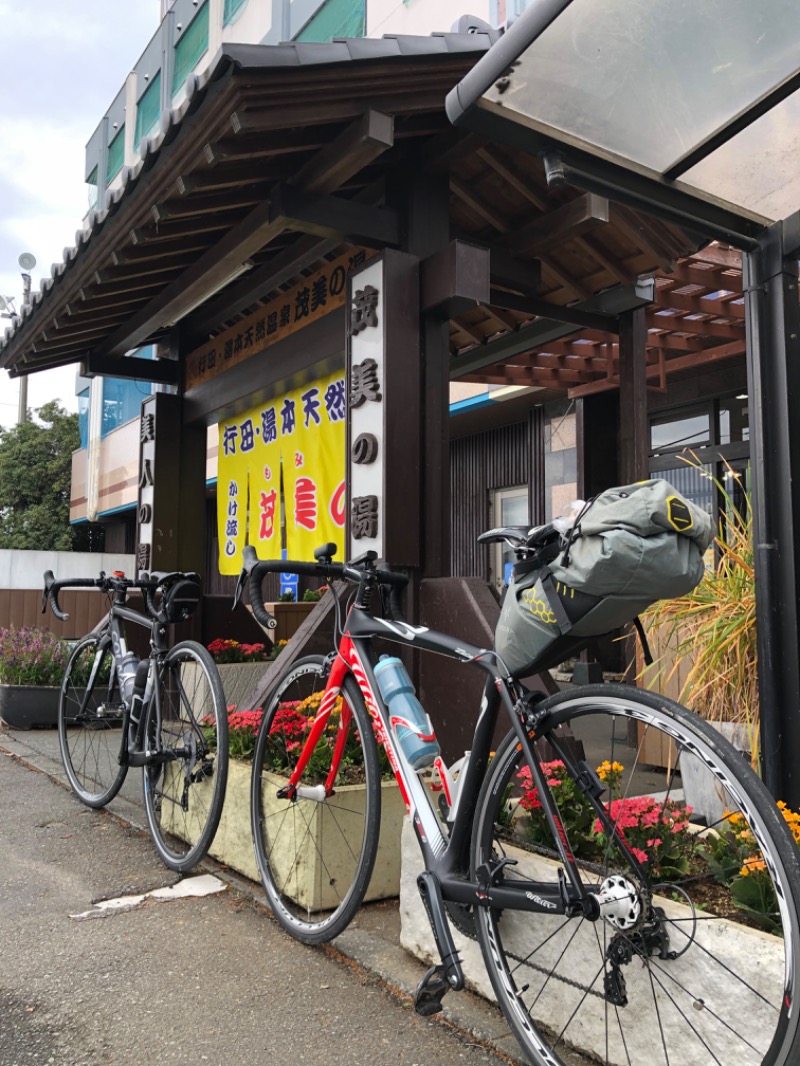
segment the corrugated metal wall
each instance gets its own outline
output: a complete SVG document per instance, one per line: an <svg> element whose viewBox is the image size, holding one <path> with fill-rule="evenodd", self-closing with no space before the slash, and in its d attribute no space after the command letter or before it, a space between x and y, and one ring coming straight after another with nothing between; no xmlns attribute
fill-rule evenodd
<svg viewBox="0 0 800 1066"><path fill-rule="evenodd" d="M451 494L452 576L477 576L488 580L488 551L477 544L477 536L490 527L490 498L493 490L528 484L531 470L532 443L531 420L500 427L483 433L452 440L451 445Z"/></svg>

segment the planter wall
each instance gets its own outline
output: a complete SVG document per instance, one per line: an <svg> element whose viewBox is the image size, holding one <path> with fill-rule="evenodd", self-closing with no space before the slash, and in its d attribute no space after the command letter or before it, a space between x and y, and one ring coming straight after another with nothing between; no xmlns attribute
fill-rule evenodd
<svg viewBox="0 0 800 1066"><path fill-rule="evenodd" d="M270 631L270 635L275 642L282 640L288 641L294 635L310 613L317 606L317 602L279 602L265 603L266 610L275 617L277 625L275 630Z"/></svg>
<svg viewBox="0 0 800 1066"><path fill-rule="evenodd" d="M774 936L725 919L697 922L697 945L682 958L669 963L670 985L705 988L708 1002L725 1018L747 1017L754 1044L764 1046L764 1033L773 1033L775 1008L765 1001L755 1008L756 997L742 985L742 1003L727 993L723 1004L715 1001L715 968L703 948L725 960L734 973L747 974L747 981L757 994L769 996L783 981L783 942ZM639 1045L634 1048L629 1033L627 1051L611 1026L611 1040L606 1059L605 1034L607 1003L601 996L585 995L584 989L556 980L547 981L537 1006L537 1016L545 1020L548 1028L560 1033L581 999L582 1026L569 1029L570 1045L611 1066L623 1066L632 1061L648 1061L652 1056L652 1041L659 1030L647 968L631 966L624 968L631 1010L640 1011L647 1022L638 1029ZM566 922L561 918L540 917L541 933L536 934L535 915L520 916L507 910L502 914L502 938L513 945L516 958L524 959L536 951L538 971L515 975L518 982L528 979L534 992L537 972L545 975L568 945L575 958L594 958L597 954L597 926L591 922ZM427 964L440 962L427 917L418 893L416 879L423 868L419 848L409 819L402 833L402 873L400 897L401 945ZM490 1001L495 998L478 944L451 927L469 986ZM519 861L513 872L534 880L555 881L554 864L547 859L506 844L507 855ZM686 1046L670 1045L670 1062L688 1064L697 1062L697 1041L686 1036ZM653 901L677 922L691 919L691 908L656 895ZM559 924L563 927L547 944L541 943Z"/></svg>
<svg viewBox="0 0 800 1066"><path fill-rule="evenodd" d="M0 718L13 728L26 730L32 728L57 726L60 687L26 686L0 684Z"/></svg>
<svg viewBox="0 0 800 1066"><path fill-rule="evenodd" d="M247 698L255 687L259 679L271 664L266 661L256 663L228 664L217 665L225 696L226 706L234 705L241 710L251 709L246 705ZM190 692L197 692L197 707L209 703L207 685L198 665L194 663L185 663L181 667L185 685Z"/></svg>
<svg viewBox="0 0 800 1066"><path fill-rule="evenodd" d="M250 820L250 790L252 763L231 759L224 805L220 824L210 850L212 856L253 881L260 881L255 859ZM366 900L396 897L400 889L400 838L405 809L399 789L394 781L382 783L382 810L380 838L374 873L367 891ZM315 862L306 869L301 902L320 903L309 886L319 883ZM309 830L317 839L324 839L324 804L319 804L319 814ZM347 786L337 790L337 794L352 794L356 807L364 791L363 786ZM275 776L273 794L286 779ZM329 868L335 865L335 857L324 855ZM309 856L319 852L316 847L309 850ZM199 786L210 790L210 783Z"/></svg>

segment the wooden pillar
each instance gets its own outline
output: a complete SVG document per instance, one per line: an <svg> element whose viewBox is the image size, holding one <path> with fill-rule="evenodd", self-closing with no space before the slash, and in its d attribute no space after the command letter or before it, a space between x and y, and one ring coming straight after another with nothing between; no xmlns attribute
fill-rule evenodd
<svg viewBox="0 0 800 1066"><path fill-rule="evenodd" d="M420 335L422 370L422 404L421 421L422 455L421 512L422 577L447 577L451 571L449 415L449 324L446 309L436 308L420 316ZM446 246L450 239L449 206L449 179L447 175L430 175L407 172L404 190L407 229L404 250L423 260Z"/></svg>
<svg viewBox="0 0 800 1066"><path fill-rule="evenodd" d="M587 499L610 487L623 481L620 470L620 398L615 391L610 390L579 399L576 410L577 432L578 496L583 499Z"/></svg>
<svg viewBox="0 0 800 1066"><path fill-rule="evenodd" d="M142 403L140 442L140 462L139 505L137 517L137 571L197 571L202 577L205 560L205 489L206 425L183 425L181 396L157 392ZM199 635L201 618L199 609L190 623L180 626L180 637Z"/></svg>
<svg viewBox="0 0 800 1066"><path fill-rule="evenodd" d="M621 484L630 484L648 477L649 469L646 370L646 329L644 308L637 308L620 314L619 357L619 376L620 380L619 399L619 478Z"/></svg>

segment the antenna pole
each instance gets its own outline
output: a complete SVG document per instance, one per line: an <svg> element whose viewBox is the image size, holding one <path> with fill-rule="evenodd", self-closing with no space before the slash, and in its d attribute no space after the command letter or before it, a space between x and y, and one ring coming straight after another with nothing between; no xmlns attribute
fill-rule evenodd
<svg viewBox="0 0 800 1066"><path fill-rule="evenodd" d="M28 391L28 376L23 374L20 378L18 409L18 424L24 424L28 419L27 403ZM30 304L31 285L31 275L24 271L22 274L23 287L22 306L24 308Z"/></svg>

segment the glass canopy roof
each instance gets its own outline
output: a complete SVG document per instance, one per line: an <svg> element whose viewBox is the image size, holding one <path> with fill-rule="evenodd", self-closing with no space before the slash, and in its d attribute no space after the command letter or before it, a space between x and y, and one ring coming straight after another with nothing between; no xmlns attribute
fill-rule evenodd
<svg viewBox="0 0 800 1066"><path fill-rule="evenodd" d="M451 94L447 104L452 120L470 125L470 112L482 111L482 127L513 122L534 152L550 147L572 149L661 184L686 191L758 222L786 217L800 207L800 5L799 0L536 0Z"/></svg>

